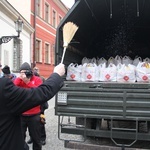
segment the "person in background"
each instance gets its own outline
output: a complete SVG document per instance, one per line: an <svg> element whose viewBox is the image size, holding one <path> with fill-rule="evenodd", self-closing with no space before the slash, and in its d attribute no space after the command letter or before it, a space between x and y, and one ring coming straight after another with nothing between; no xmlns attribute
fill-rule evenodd
<svg viewBox="0 0 150 150"><path fill-rule="evenodd" d="M48 102L43 103L45 104L40 105L41 111L41 116L40 114L41 120L41 144L44 145L46 144L46 133L45 126L46 122L45 113L44 113L47 108L48 110ZM43 82L45 81L44 77L40 76L39 71L40 70L36 67L33 68L33 73L36 77L37 76L41 78ZM33 141L30 135L30 139L26 142L29 144L31 144Z"/></svg>
<svg viewBox="0 0 150 150"><path fill-rule="evenodd" d="M61 78L65 73L65 69L63 64L60 64L55 67L53 72L49 78L41 85L37 87L33 88L21 88L17 86L14 85L12 81L8 78L0 78L0 94L1 92L0 101L0 119L1 117L0 126L0 150L29 150L29 148L27 144L26 144L22 134L21 121L20 117L22 113L32 108L42 104L49 100L60 90L64 83L62 78ZM30 81L29 80L24 74L21 78L24 82L24 83L28 85Z"/></svg>
<svg viewBox="0 0 150 150"><path fill-rule="evenodd" d="M7 65L5 65L3 69L2 67L3 76L1 77L11 78L9 79L14 80L16 77L16 75L10 72L10 67Z"/></svg>
<svg viewBox="0 0 150 150"><path fill-rule="evenodd" d="M41 112L40 105L39 105L23 113L22 112L21 118L22 124L22 128L24 139L26 139L26 134L27 128L28 128L30 136L31 136L33 143L33 150L40 150L42 149L40 141L41 133L41 124L40 120L41 120L40 116ZM41 78L34 75L30 66L27 62L26 62L22 64L20 68L20 73L19 77L18 77L14 80L14 84L17 86L27 88L31 88L36 87L42 84L42 82ZM28 84L23 80L22 79L25 75L26 79L27 81L28 79Z"/></svg>
<svg viewBox="0 0 150 150"><path fill-rule="evenodd" d="M39 76L42 80L44 83L45 79L42 75L41 77L40 73L39 68L35 67L34 66L33 71L34 75Z"/></svg>

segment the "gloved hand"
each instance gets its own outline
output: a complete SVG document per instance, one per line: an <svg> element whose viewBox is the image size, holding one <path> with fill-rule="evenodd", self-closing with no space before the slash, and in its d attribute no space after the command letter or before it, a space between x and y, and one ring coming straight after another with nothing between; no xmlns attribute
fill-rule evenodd
<svg viewBox="0 0 150 150"><path fill-rule="evenodd" d="M61 76L63 76L65 73L65 69L64 64L61 63L55 67L53 72L59 74Z"/></svg>
<svg viewBox="0 0 150 150"><path fill-rule="evenodd" d="M41 119L41 123L46 124L45 116L46 115L42 114L40 116Z"/></svg>

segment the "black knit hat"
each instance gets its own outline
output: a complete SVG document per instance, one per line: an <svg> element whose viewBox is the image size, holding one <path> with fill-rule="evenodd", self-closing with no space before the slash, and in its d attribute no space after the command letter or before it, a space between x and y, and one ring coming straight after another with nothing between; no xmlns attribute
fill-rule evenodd
<svg viewBox="0 0 150 150"><path fill-rule="evenodd" d="M3 73L6 74L10 74L10 68L7 64L4 68L2 68Z"/></svg>
<svg viewBox="0 0 150 150"><path fill-rule="evenodd" d="M30 65L26 62L22 64L20 68L20 72L22 70L32 70Z"/></svg>

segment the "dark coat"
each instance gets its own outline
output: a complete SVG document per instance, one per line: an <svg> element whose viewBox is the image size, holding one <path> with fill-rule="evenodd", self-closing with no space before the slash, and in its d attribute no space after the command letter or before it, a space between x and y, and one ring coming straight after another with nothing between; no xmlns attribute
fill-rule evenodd
<svg viewBox="0 0 150 150"><path fill-rule="evenodd" d="M0 129L0 150L24 150L24 141L21 130L21 125L20 116L23 112L28 110L47 101L53 97L60 89L63 85L63 81L61 77L57 74L53 73L44 83L37 88L32 88L28 89L22 88L15 86L11 80L7 78L0 78Z"/></svg>

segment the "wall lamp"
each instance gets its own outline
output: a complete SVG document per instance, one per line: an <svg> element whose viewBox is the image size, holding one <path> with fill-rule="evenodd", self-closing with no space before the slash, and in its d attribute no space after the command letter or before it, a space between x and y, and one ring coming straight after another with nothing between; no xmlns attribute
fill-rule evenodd
<svg viewBox="0 0 150 150"><path fill-rule="evenodd" d="M20 32L22 32L23 24L23 22L20 18L19 16L18 18L15 22L15 28L17 33L18 31L18 35L16 36L2 36L0 39L0 45L4 43L8 43L11 39L15 38L19 38L20 36Z"/></svg>

